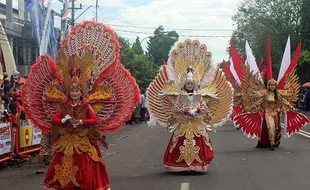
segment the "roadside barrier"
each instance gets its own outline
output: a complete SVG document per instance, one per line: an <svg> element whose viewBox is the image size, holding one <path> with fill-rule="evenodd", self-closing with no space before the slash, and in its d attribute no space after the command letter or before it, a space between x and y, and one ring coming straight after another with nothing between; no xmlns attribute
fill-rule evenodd
<svg viewBox="0 0 310 190"><path fill-rule="evenodd" d="M41 141L42 133L40 129L35 127L29 120L21 120L18 113L18 117L10 115L10 122L7 121L5 117L2 117L2 121L0 123L0 162L11 161L16 161L20 164L20 160L27 160L30 164L32 161L32 157L30 154L40 151L40 147L41 147L40 143Z"/></svg>

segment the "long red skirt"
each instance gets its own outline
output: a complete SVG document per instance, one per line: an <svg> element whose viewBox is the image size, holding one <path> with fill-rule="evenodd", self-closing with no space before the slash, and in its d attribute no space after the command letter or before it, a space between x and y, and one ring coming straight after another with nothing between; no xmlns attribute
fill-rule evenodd
<svg viewBox="0 0 310 190"><path fill-rule="evenodd" d="M264 118L263 122L261 134L261 136L256 146L258 148L270 148L271 145L270 144L269 135L267 127L266 121ZM278 121L279 124L278 129L276 132L275 145L276 147L280 145L281 136L281 132L280 119ZM280 118L280 117L281 116L277 117Z"/></svg>
<svg viewBox="0 0 310 190"><path fill-rule="evenodd" d="M76 180L80 187L77 187L71 182L67 185L65 187L61 187L59 181L52 184L48 183L53 179L55 172L55 165L60 163L63 153L56 153L49 168L45 177L44 184L45 189L55 189L60 190L58 189L71 190L110 190L110 182L107 173L105 165L101 164L100 162L96 162L91 159L87 153L79 154L74 153L73 158L74 156L74 165L79 167L76 176ZM103 157L97 144L93 144L95 147L99 156Z"/></svg>
<svg viewBox="0 0 310 190"><path fill-rule="evenodd" d="M196 160L194 160L189 166L183 159L182 161L178 163L176 162L180 156L180 152L179 147L183 145L185 138L184 136L179 138L177 143L175 147L171 153L170 154L170 149L173 144L172 139L173 139L173 135L172 135L165 153L164 158L164 164L167 170L170 171L174 172L183 171L192 171L205 172L207 171L210 164L214 157L214 153L205 143L203 137L194 137L194 138L196 142L196 146L199 146L200 148L199 156L202 161L202 163L200 163ZM211 145L211 140L210 143Z"/></svg>

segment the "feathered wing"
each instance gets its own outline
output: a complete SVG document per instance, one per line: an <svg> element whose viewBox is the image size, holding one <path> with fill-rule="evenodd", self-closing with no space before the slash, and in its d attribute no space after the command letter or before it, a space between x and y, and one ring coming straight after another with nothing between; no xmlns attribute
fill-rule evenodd
<svg viewBox="0 0 310 190"><path fill-rule="evenodd" d="M282 89L278 89L278 92L282 102L284 103L282 109L285 111L284 132L288 138L289 137L294 134L299 132L300 129L304 126L309 123L309 119L304 115L300 113L296 112L292 112L290 107L286 106L289 104L293 106L296 102L297 102L300 88L300 85L298 81L298 77L296 73L296 69L293 70L287 74L284 83L284 88Z"/></svg>
<svg viewBox="0 0 310 190"><path fill-rule="evenodd" d="M298 77L296 71L296 69L294 69L286 75L284 83L284 88L282 89L278 89L278 91L282 98L283 98L289 103L292 105L294 105L297 101L299 97L299 93L300 87L301 86L298 81ZM288 110L290 109L286 106L285 105L286 109L283 110Z"/></svg>
<svg viewBox="0 0 310 190"><path fill-rule="evenodd" d="M125 122L129 120L133 112L133 108L140 102L140 91L138 86L135 80L131 75L129 71L121 64L115 64L105 70L101 77L100 76L101 81L98 85L94 87L94 92L89 96L88 101L93 107L98 116L100 121L99 125L99 129L103 132L112 132L118 130Z"/></svg>
<svg viewBox="0 0 310 190"><path fill-rule="evenodd" d="M253 105L254 105L263 97L259 96L256 96L257 92L261 92L261 94L264 94L265 88L263 82L259 79L258 74L251 73L250 68L248 64L243 64L243 71L245 74L241 79L241 85L242 101L244 108L246 112L251 112L255 111L259 112L263 111L263 109L262 105L257 105L255 106L255 110L253 110Z"/></svg>
<svg viewBox="0 0 310 190"><path fill-rule="evenodd" d="M263 123L263 118L262 114L264 110L261 103L265 96L266 92L265 86L259 78L258 73L251 73L250 68L248 64L243 64L243 71L245 74L243 78L241 78L241 84L242 102L246 113L243 113L234 117L233 119L235 126L240 129L249 137L257 137L260 135L261 127Z"/></svg>
<svg viewBox="0 0 310 190"><path fill-rule="evenodd" d="M263 122L263 112L256 112L252 113L242 113L234 117L234 125L241 130L249 137L255 138L256 137L260 137L261 130Z"/></svg>
<svg viewBox="0 0 310 190"><path fill-rule="evenodd" d="M212 123L215 128L223 125L229 117L232 111L233 97L233 89L231 85L226 79L223 72L222 72L220 68L217 67L214 74L214 78L211 84L211 86L215 87L216 89L217 98L213 98L208 96L204 96L204 99L207 105L210 110L210 115L212 118ZM208 118L206 118L206 123L209 123Z"/></svg>
<svg viewBox="0 0 310 190"><path fill-rule="evenodd" d="M309 123L309 119L304 115L300 113L296 112L285 112L284 117L285 115L284 124L284 135L285 133L287 137L289 137L294 134L299 132L301 128Z"/></svg>
<svg viewBox="0 0 310 190"><path fill-rule="evenodd" d="M55 62L48 55L44 55L39 57L36 63L33 65L26 84L22 87L22 96L23 106L25 110L27 116L33 123L44 131L50 130L52 126L51 119L57 111L57 103L62 103L66 98L63 92L59 89L60 79L57 70Z"/></svg>
<svg viewBox="0 0 310 190"><path fill-rule="evenodd" d="M119 61L119 56L120 46L112 29L110 29L106 24L89 21L85 21L79 24L78 24L73 27L71 32L68 34L63 42L63 49L59 50L62 51L69 57L73 55L74 56L83 56L85 52L86 48L91 50L93 55L92 59L82 65L87 68L88 72L87 74L91 75L90 84L94 84L96 81L100 82L99 78L103 71L113 64L118 63ZM92 85L88 91L91 91L93 86ZM63 70L64 74L66 74L67 70ZM91 68L88 67L91 66ZM62 73L62 71L59 72Z"/></svg>
<svg viewBox="0 0 310 190"><path fill-rule="evenodd" d="M171 102L168 96L164 96L161 94L163 90L166 86L168 82L168 77L167 66L163 65L160 70L156 77L149 86L147 90L146 96L147 98L147 108L149 112L150 116L150 120L148 123L149 126L155 126L157 123L161 125L166 127L169 122L169 118L172 112L172 107ZM173 87L173 85L170 86Z"/></svg>
<svg viewBox="0 0 310 190"><path fill-rule="evenodd" d="M106 24L90 21L86 21L74 26L72 30L66 37L58 54L58 58L57 63L61 78L65 81L70 81L68 74L73 68L69 66L72 64L78 69L82 70L80 77L80 84L87 98L87 102L91 104L99 119L99 129L103 132L111 132L119 129L131 116L134 108L140 101L140 90L135 80L119 61L120 52L120 46L114 33ZM71 85L70 83L65 85Z"/></svg>
<svg viewBox="0 0 310 190"><path fill-rule="evenodd" d="M216 68L216 64L213 64L211 57L212 57L212 53L207 51L207 47L205 44L201 44L198 40L192 40L188 39L183 42L176 42L174 46L169 53L169 57L167 65L169 79L175 81L175 85L181 89L185 83L187 76L187 68L191 65L195 70L193 78L195 84L199 84L200 88L204 88L212 78L212 74Z"/></svg>

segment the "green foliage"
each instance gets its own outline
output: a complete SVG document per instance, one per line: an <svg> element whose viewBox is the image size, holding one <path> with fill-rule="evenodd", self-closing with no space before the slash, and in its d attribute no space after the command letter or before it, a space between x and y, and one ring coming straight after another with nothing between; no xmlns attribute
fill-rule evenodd
<svg viewBox="0 0 310 190"><path fill-rule="evenodd" d="M295 49L300 39L300 28L301 8L302 0L244 0L234 16L232 18L237 25L237 29L233 31L232 37L230 41L237 49L240 52L245 53L245 41L248 40L253 51L257 59L267 56L267 37L270 33L271 41L271 52L274 76L278 73L287 39L289 34L291 37L291 47Z"/></svg>
<svg viewBox="0 0 310 190"><path fill-rule="evenodd" d="M137 54L143 54L144 52L142 47L141 44L139 37L137 37L135 42L134 42L132 47L133 51Z"/></svg>
<svg viewBox="0 0 310 190"><path fill-rule="evenodd" d="M297 70L299 78L302 83L310 81L310 73L309 75L310 67L310 51L306 50L302 51L304 52L301 52L299 59Z"/></svg>
<svg viewBox="0 0 310 190"><path fill-rule="evenodd" d="M131 46L128 40L122 37L118 36L118 39L122 47L120 52L121 62L131 73L136 80L141 90L145 90L153 79L154 79L158 71L159 67L159 66L150 60L143 54L143 50L141 46L141 44L138 38L131 48ZM141 50L139 47L140 44Z"/></svg>
<svg viewBox="0 0 310 190"><path fill-rule="evenodd" d="M176 31L164 31L164 30L163 26L159 26L154 32L154 35L150 37L150 41L149 39L147 50L148 50L147 56L148 54L149 59L153 59L155 63L160 65L161 64L163 63L163 60L167 60L169 52L171 48L174 44L177 40L178 41L179 36Z"/></svg>
<svg viewBox="0 0 310 190"><path fill-rule="evenodd" d="M301 24L300 22L301 28L301 35L303 44L303 48L309 50L310 50L310 16L310 1L308 0L303 0L301 11Z"/></svg>

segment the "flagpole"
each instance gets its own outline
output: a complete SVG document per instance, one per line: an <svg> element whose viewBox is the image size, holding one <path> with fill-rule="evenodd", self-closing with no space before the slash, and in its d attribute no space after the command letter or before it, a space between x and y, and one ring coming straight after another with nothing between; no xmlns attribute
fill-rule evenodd
<svg viewBox="0 0 310 190"><path fill-rule="evenodd" d="M98 19L98 0L96 0L96 23Z"/></svg>

